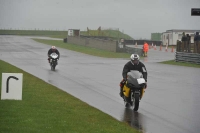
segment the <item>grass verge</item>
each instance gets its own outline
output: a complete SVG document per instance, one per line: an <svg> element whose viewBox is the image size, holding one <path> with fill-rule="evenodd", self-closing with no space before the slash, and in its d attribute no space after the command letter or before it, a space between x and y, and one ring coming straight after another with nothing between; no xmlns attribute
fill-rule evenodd
<svg viewBox="0 0 200 133"><path fill-rule="evenodd" d="M66 37L68 33L68 31L60 31L44 30L36 30L38 29L32 30L4 30L0 29L0 35L18 35L33 36L48 36L56 38L54 37L58 38L56 37L62 38L66 38Z"/></svg>
<svg viewBox="0 0 200 133"><path fill-rule="evenodd" d="M68 31L48 30L49 29L41 30L37 29L31 30L20 30L4 29L0 29L0 35L26 35L35 36L33 35L42 36L47 36L55 38L66 38L68 34ZM100 30L102 31L96 30L89 30L89 32L85 31L80 31L81 36L82 35L93 36L107 37L112 38L117 40L121 38L127 39L131 39L133 38L126 34L125 34L120 31L116 29L117 30Z"/></svg>
<svg viewBox="0 0 200 133"><path fill-rule="evenodd" d="M38 42L43 43L49 45L54 45L54 46L63 48L71 50L78 52L79 52L95 56L110 58L129 58L130 56L130 54L126 53L121 53L111 52L103 50L93 48L89 47L82 46L74 44L64 43L63 41L59 40L52 40L36 39L32 39Z"/></svg>
<svg viewBox="0 0 200 133"><path fill-rule="evenodd" d="M173 60L169 60L171 61L167 61L161 62L159 63L173 65L184 66L191 67L200 68L200 65L196 64L188 63L180 62L176 62Z"/></svg>
<svg viewBox="0 0 200 133"><path fill-rule="evenodd" d="M61 90L27 73L22 70L15 67L5 62L0 60L0 73L23 73L23 100L0 100L0 133L9 133L13 132L18 133L34 133L38 132L45 133L61 133L65 132L74 133L119 133L124 132L129 133L138 132L132 128L125 123L116 120L110 116L102 112L97 109L92 107L76 98ZM0 82L2 82L2 77L0 77Z"/></svg>

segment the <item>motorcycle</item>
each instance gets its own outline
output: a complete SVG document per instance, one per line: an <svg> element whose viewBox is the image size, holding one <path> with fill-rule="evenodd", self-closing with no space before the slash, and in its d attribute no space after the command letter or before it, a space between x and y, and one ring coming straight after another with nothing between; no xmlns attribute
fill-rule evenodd
<svg viewBox="0 0 200 133"><path fill-rule="evenodd" d="M58 54L54 53L50 54L50 62L51 70L55 70L56 64L57 66L58 58Z"/></svg>
<svg viewBox="0 0 200 133"><path fill-rule="evenodd" d="M124 101L126 107L130 106L128 105L132 106L134 111L137 111L139 108L139 103L143 96L145 88L146 83L144 78L143 77L142 73L140 73L140 72L136 70L133 70L127 73L127 79L123 87L123 95L124 93L123 97Z"/></svg>

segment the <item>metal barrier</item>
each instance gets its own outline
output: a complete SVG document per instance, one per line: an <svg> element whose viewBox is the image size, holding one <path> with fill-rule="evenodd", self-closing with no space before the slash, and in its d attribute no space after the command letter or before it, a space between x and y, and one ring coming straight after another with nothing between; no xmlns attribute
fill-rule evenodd
<svg viewBox="0 0 200 133"><path fill-rule="evenodd" d="M143 49L141 48L135 48L127 46L122 43L115 42L117 43L117 48L116 52L125 53L134 54L138 54L139 56L143 56Z"/></svg>
<svg viewBox="0 0 200 133"><path fill-rule="evenodd" d="M143 56L143 49L141 48L137 48L125 47L127 53L134 54L138 54L139 56Z"/></svg>
<svg viewBox="0 0 200 133"><path fill-rule="evenodd" d="M200 54L196 53L192 53L180 52L176 52L175 55L175 61L178 62L187 62L196 64L200 64Z"/></svg>

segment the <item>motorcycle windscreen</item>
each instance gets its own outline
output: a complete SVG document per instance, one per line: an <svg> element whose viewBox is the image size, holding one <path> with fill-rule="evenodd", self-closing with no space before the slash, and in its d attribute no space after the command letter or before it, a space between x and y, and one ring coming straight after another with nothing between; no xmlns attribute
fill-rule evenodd
<svg viewBox="0 0 200 133"><path fill-rule="evenodd" d="M145 81L142 75L139 71L133 70L134 71L130 71L127 75L127 79L128 83L130 83L136 87L139 87L140 84L145 83Z"/></svg>
<svg viewBox="0 0 200 133"><path fill-rule="evenodd" d="M128 75L126 76L130 76L136 79L143 78L143 77L142 73L136 70L132 70L126 74Z"/></svg>

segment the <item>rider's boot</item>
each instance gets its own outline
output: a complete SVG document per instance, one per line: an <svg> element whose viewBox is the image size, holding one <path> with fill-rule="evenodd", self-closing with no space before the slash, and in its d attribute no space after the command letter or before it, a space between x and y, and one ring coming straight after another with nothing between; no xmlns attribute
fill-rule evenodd
<svg viewBox="0 0 200 133"><path fill-rule="evenodd" d="M121 87L120 88L120 92L119 94L122 98L123 96L123 91Z"/></svg>
<svg viewBox="0 0 200 133"><path fill-rule="evenodd" d="M126 103L125 106L127 109L129 107L129 103ZM132 106L132 105L131 104L131 106Z"/></svg>

